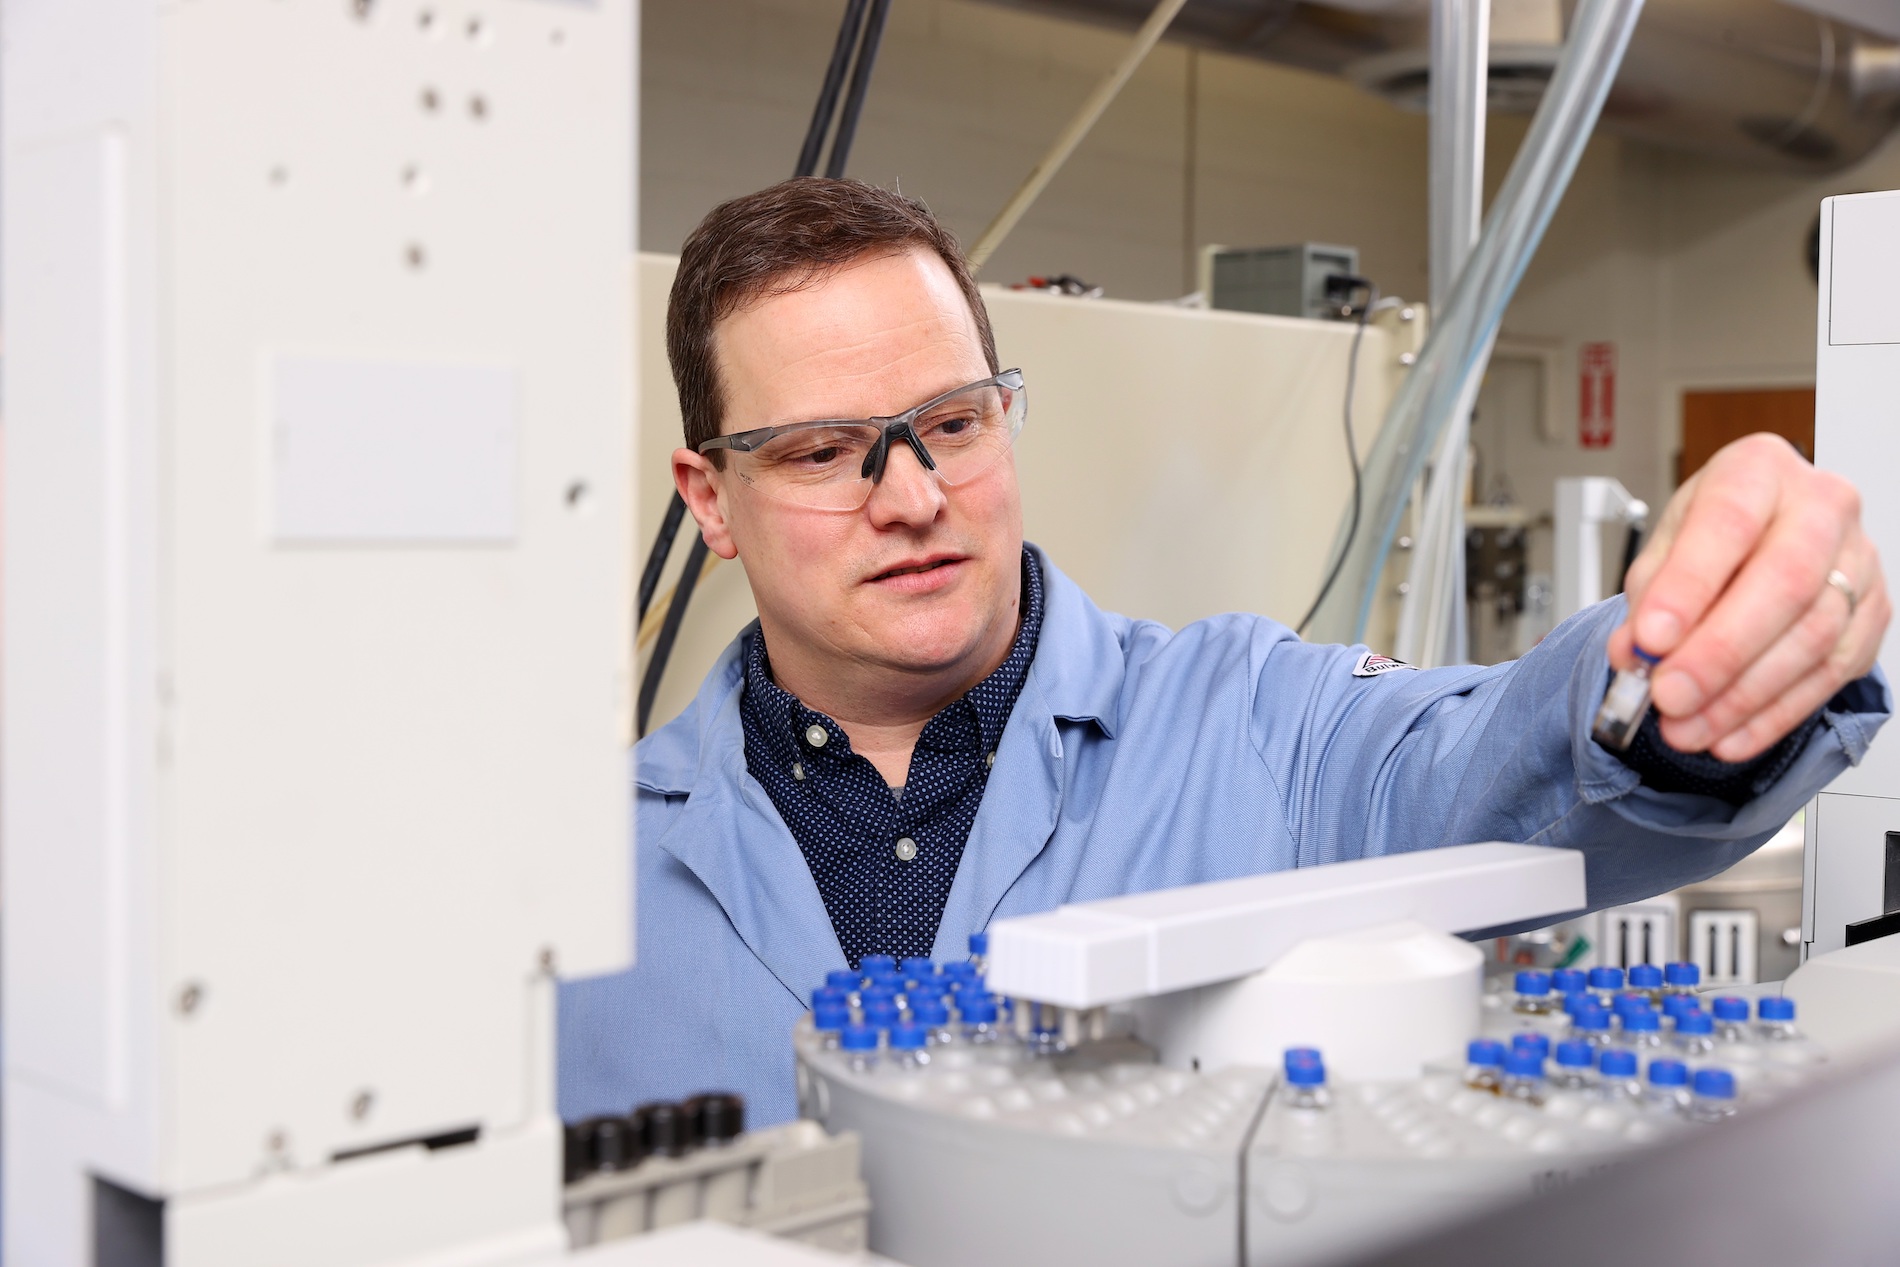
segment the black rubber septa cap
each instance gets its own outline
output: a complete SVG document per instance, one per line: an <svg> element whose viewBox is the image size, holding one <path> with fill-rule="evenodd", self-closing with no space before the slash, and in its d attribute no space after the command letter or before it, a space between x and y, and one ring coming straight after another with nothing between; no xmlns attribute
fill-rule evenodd
<svg viewBox="0 0 1900 1267"><path fill-rule="evenodd" d="M744 1102L742 1097L734 1093L712 1092L698 1095L685 1102L693 1121L695 1133L700 1140L707 1143L723 1143L740 1135L744 1129Z"/></svg>

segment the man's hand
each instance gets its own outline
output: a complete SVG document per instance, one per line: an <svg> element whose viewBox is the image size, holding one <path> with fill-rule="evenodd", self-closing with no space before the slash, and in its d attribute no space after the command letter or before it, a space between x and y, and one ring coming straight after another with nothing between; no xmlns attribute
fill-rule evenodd
<svg viewBox="0 0 1900 1267"><path fill-rule="evenodd" d="M1891 604L1876 549L1860 526L1860 495L1846 479L1811 467L1784 439L1760 433L1727 445L1674 494L1626 580L1632 618L1611 635L1609 658L1618 669L1633 666L1632 641L1661 660L1652 673L1652 696L1665 741L1680 752L1704 751L1731 763L1747 760L1771 748L1845 685L1871 670L1890 618ZM1834 569L1843 574L1859 599L1851 614L1848 597L1827 579Z"/></svg>

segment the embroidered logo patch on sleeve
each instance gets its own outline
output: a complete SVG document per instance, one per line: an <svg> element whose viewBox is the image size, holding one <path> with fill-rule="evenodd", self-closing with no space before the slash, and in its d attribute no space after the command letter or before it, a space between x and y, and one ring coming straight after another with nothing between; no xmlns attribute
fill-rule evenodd
<svg viewBox="0 0 1900 1267"><path fill-rule="evenodd" d="M1374 677L1396 670L1416 670L1417 667L1388 656L1367 652L1358 657L1352 670L1352 676L1366 678Z"/></svg>

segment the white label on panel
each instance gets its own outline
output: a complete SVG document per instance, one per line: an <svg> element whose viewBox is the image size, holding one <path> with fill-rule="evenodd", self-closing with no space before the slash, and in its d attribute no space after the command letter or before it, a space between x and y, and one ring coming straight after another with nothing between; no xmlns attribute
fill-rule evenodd
<svg viewBox="0 0 1900 1267"><path fill-rule="evenodd" d="M1900 344L1900 192L1834 199L1833 213L1828 342L1833 345Z"/></svg>
<svg viewBox="0 0 1900 1267"><path fill-rule="evenodd" d="M273 538L281 543L502 544L513 542L517 526L518 392L515 371L499 367L408 364L283 356L276 359L271 387L272 491L270 518Z"/></svg>

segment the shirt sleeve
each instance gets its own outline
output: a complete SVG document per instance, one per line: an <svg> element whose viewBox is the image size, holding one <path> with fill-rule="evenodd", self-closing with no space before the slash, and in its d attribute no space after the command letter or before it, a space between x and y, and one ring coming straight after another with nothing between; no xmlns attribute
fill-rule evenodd
<svg viewBox="0 0 1900 1267"><path fill-rule="evenodd" d="M1365 648L1307 645L1279 626L1264 625L1254 649L1256 674L1250 721L1253 740L1282 797L1300 865L1479 841L1514 841L1579 849L1584 854L1592 908L1632 901L1716 874L1758 847L1820 789L1861 757L1893 705L1879 670L1838 693L1799 742L1751 774L1750 795L1737 801L1658 776L1659 787L1589 735L1610 671L1605 650L1608 635L1625 617L1620 596L1568 619L1521 660L1498 666L1389 671L1361 677Z"/></svg>
<svg viewBox="0 0 1900 1267"><path fill-rule="evenodd" d="M1612 753L1640 776L1644 786L1660 791L1697 793L1739 806L1770 789L1798 758L1822 720L1823 710L1818 710L1770 749L1745 762L1729 763L1706 752L1684 753L1671 748L1662 736L1657 712L1647 712L1627 750ZM1839 696L1829 707L1839 706Z"/></svg>

